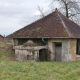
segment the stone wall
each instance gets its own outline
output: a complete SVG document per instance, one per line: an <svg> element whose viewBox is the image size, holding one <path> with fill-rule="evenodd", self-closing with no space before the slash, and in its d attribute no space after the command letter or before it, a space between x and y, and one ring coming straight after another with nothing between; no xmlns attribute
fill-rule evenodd
<svg viewBox="0 0 80 80"><path fill-rule="evenodd" d="M55 57L55 42L61 42L62 44L62 52L61 57L62 55L62 61L71 61L76 59L76 41L78 40L74 39L52 39L48 41L48 45L51 52L51 60L54 61Z"/></svg>
<svg viewBox="0 0 80 80"><path fill-rule="evenodd" d="M38 60L39 54L39 50L42 49L46 49L48 47L46 46L41 46L29 47L17 46L15 46L14 49L15 49L15 53L16 59L20 61L33 60Z"/></svg>
<svg viewBox="0 0 80 80"><path fill-rule="evenodd" d="M76 50L77 44L76 46L77 42L77 39L70 39L70 43L69 52L69 58L72 62L72 60L76 60Z"/></svg>
<svg viewBox="0 0 80 80"><path fill-rule="evenodd" d="M38 60L39 56L39 50L42 49L47 49L47 47L50 54L50 60L53 61L55 60L55 54L56 56L55 49L55 43L59 43L58 42L62 43L62 50L61 57L61 61L71 61L76 59L76 46L77 42L76 44L77 40L78 39L52 39L48 40L48 46L40 46L30 47L16 46L14 47L15 51L16 59L21 61L31 59ZM34 58L31 50L34 50L35 56L34 54Z"/></svg>

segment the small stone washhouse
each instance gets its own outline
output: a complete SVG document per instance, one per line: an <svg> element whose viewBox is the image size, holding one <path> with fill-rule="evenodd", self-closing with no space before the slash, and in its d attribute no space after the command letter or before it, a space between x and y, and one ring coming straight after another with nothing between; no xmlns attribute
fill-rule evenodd
<svg viewBox="0 0 80 80"><path fill-rule="evenodd" d="M79 59L80 55L80 26L75 23L74 22L70 20L62 14L56 9L55 11L48 15L36 21L31 24L30 24L15 32L8 36L9 38L13 38L13 42L14 46L13 48L15 49L15 55L16 59L21 61L25 60L29 60L44 61L72 61L78 59Z"/></svg>

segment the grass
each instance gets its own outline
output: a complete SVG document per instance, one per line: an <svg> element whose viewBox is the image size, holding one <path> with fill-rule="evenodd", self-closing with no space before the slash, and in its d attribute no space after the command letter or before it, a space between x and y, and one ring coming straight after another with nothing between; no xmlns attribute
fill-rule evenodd
<svg viewBox="0 0 80 80"><path fill-rule="evenodd" d="M76 61L68 62L38 62L30 61L22 62L16 61L12 61L9 59L5 57L7 56L3 55L7 53L6 52L4 49L2 52L1 50L0 61L0 80L80 80L80 60Z"/></svg>
<svg viewBox="0 0 80 80"><path fill-rule="evenodd" d="M0 80L80 80L80 61L66 62L33 62L35 61L24 62L12 61L8 60L4 57L0 58Z"/></svg>

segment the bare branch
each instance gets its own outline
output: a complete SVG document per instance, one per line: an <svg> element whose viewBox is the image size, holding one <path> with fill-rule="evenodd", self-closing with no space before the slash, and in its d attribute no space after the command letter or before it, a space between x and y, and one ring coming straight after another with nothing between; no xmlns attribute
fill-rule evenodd
<svg viewBox="0 0 80 80"><path fill-rule="evenodd" d="M42 18L43 17L45 16L43 12L43 7L42 10L38 4L38 9L41 14Z"/></svg>
<svg viewBox="0 0 80 80"><path fill-rule="evenodd" d="M55 4L53 3L58 2L60 4L60 8L58 10L62 13L67 17L76 22L77 23L78 22L79 23L80 18L79 20L80 12L80 0L48 0L46 1L51 1L49 5L49 6L52 12L54 10ZM42 9L39 5L38 8L38 9L42 16L43 18L45 16L43 12L43 7Z"/></svg>

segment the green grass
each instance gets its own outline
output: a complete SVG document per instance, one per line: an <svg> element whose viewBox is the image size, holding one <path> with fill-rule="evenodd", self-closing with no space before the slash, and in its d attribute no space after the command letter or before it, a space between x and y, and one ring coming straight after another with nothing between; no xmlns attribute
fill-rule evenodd
<svg viewBox="0 0 80 80"><path fill-rule="evenodd" d="M4 42L0 42L0 46L2 44L4 44Z"/></svg>
<svg viewBox="0 0 80 80"><path fill-rule="evenodd" d="M0 42L0 45L7 44L11 44L13 43L7 42Z"/></svg>
<svg viewBox="0 0 80 80"><path fill-rule="evenodd" d="M2 51L1 49L0 56L0 80L80 80L80 61L64 62L38 62L30 61L22 62L16 61L12 61L9 59L8 59L7 55L5 58L6 53L9 54L4 48ZM2 46L2 43L1 44Z"/></svg>
<svg viewBox="0 0 80 80"><path fill-rule="evenodd" d="M11 61L4 58L6 57L2 57L1 59L0 57L0 80L80 80L80 61L66 62L39 62L29 61L25 62Z"/></svg>

